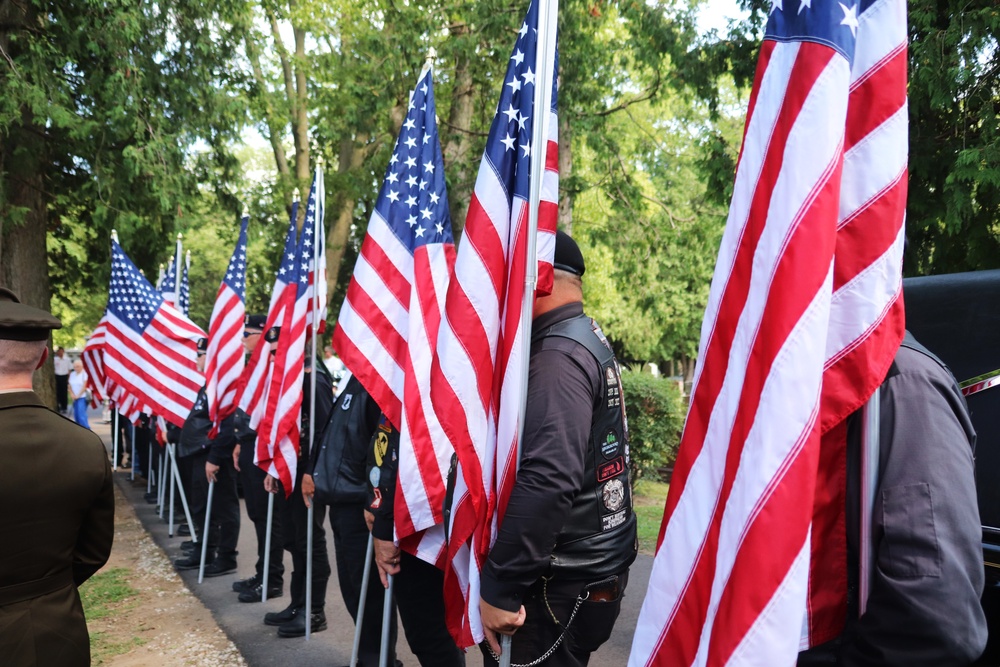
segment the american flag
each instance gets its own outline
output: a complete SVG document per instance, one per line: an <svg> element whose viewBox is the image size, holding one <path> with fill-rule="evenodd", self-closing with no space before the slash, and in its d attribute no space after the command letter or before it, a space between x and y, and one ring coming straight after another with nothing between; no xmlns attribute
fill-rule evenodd
<svg viewBox="0 0 1000 667"><path fill-rule="evenodd" d="M843 419L863 404L885 376L903 335L901 272L907 153L905 0L881 0L856 4L816 0L784 6L774 1L758 64L732 202L702 328L701 349L690 408L665 509L659 547L632 646L630 665L794 665L799 650L837 636L846 616L846 549L843 530L845 437Z"/></svg>
<svg viewBox="0 0 1000 667"><path fill-rule="evenodd" d="M306 240L303 250L309 258L308 287L307 298L311 303L315 297L319 307L318 315L314 314L313 307L309 307L306 317L306 336L311 335L314 315L318 322L317 335L325 332L328 309L328 292L325 247L325 186L321 166L317 164L307 203L306 215L302 232Z"/></svg>
<svg viewBox="0 0 1000 667"><path fill-rule="evenodd" d="M109 397L106 382L103 359L105 343L105 333L106 317L102 317L94 331L88 338L81 356L87 375L87 385L91 391L91 404L95 407L102 401Z"/></svg>
<svg viewBox="0 0 1000 667"><path fill-rule="evenodd" d="M112 268L108 303L105 314L106 322L104 363L107 380L174 425L182 426L188 415L203 381L202 375L196 368L197 340L206 336L205 332L165 301L161 295L140 273L116 241L112 241Z"/></svg>
<svg viewBox="0 0 1000 667"><path fill-rule="evenodd" d="M394 514L396 534L407 550L435 564L443 554L443 528L434 531L421 549L420 538L407 539L432 526L442 524L446 477L452 451L429 402L430 368L448 282L455 258L441 147L437 129L432 70L425 68L410 96L407 115L401 128L338 320L333 342L346 366L360 380L392 423L400 429L398 484Z"/></svg>
<svg viewBox="0 0 1000 667"><path fill-rule="evenodd" d="M539 2L531 3L510 58L501 95L479 171L452 280L449 285L432 369L431 400L444 431L458 457L461 472L456 481L445 576L446 617L449 629L459 646L471 646L483 638L479 612L479 573L512 489L519 455L519 430L526 370L525 343L530 333L530 322L521 317L528 257L528 225L532 151L545 150L541 205L538 214L537 254L541 265L539 285L550 288L557 216L558 158L554 53L545 58L539 49L538 30ZM535 78L540 70L552 76L552 106L548 109L534 109ZM531 145L536 113L547 114L548 139L544 147Z"/></svg>
<svg viewBox="0 0 1000 667"><path fill-rule="evenodd" d="M269 344L261 337L240 377L237 393L237 405L250 416L250 428L257 430L263 417L266 404L266 395L273 363ZM296 222L299 204L296 199L293 204L278 272L273 288L264 330L265 334L275 326L279 326L284 315L287 287L292 277L291 270L295 268L296 242Z"/></svg>
<svg viewBox="0 0 1000 667"><path fill-rule="evenodd" d="M304 374L306 317L311 304L308 297L309 257L312 251L307 249L307 244L311 244L312 228L305 226L294 253L285 253L279 272L287 281L282 297L281 318L274 322L280 329L265 398L265 408L258 432L256 464L281 481L287 497L294 489L300 441L301 413Z"/></svg>
<svg viewBox="0 0 1000 667"><path fill-rule="evenodd" d="M183 294L186 287L187 270L181 270L179 266L182 256L182 241L178 233L174 255L170 259L166 272L158 282L157 288L162 294L165 301L170 305L176 308L186 315L186 311L183 302ZM178 274L179 270L181 274L180 286L178 284Z"/></svg>
<svg viewBox="0 0 1000 667"><path fill-rule="evenodd" d="M213 424L210 436L215 437L223 420L235 412L238 381L245 367L243 341L245 309L247 233L249 217L244 215L236 245L219 288L210 321L205 363L206 383L206 394L209 416Z"/></svg>

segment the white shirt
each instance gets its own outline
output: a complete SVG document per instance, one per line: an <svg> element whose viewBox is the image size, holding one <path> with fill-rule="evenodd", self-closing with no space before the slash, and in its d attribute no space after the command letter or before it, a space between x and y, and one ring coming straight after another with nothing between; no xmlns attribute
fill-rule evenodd
<svg viewBox="0 0 1000 667"><path fill-rule="evenodd" d="M67 375L71 372L73 363L69 358L69 356L64 354L62 357L54 356L53 360L55 371L55 375L61 375L59 376Z"/></svg>
<svg viewBox="0 0 1000 667"><path fill-rule="evenodd" d="M69 386L73 394L79 397L83 396L87 378L87 374L85 371L75 372L75 371L69 374Z"/></svg>

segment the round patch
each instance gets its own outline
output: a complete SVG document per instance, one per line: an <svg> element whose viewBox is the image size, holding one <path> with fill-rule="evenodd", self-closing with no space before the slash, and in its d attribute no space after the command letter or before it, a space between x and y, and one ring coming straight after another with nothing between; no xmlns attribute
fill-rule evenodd
<svg viewBox="0 0 1000 667"><path fill-rule="evenodd" d="M374 466L370 471L369 475L369 479L370 483L373 488L377 488L379 486L381 474L380 468Z"/></svg>
<svg viewBox="0 0 1000 667"><path fill-rule="evenodd" d="M620 479L613 479L604 485L602 496L604 506L610 511L614 512L620 509L624 503L624 485Z"/></svg>
<svg viewBox="0 0 1000 667"><path fill-rule="evenodd" d="M610 430L606 435L605 439L601 444L601 452L605 459L610 459L619 454L620 446L618 435L614 430Z"/></svg>

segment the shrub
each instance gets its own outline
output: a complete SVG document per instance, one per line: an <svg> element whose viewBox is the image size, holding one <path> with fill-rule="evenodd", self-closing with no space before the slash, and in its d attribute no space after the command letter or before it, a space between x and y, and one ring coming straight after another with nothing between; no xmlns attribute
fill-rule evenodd
<svg viewBox="0 0 1000 667"><path fill-rule="evenodd" d="M685 415L685 409L680 390L676 382L653 376L648 373L626 368L622 373L623 392L626 406L630 439L630 447L633 484L643 477L658 478L657 470L666 466L672 466L675 459Z"/></svg>

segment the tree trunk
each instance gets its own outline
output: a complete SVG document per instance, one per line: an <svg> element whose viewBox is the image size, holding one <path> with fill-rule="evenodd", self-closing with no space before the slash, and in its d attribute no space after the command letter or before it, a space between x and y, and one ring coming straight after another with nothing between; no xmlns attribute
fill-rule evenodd
<svg viewBox="0 0 1000 667"><path fill-rule="evenodd" d="M456 60L453 78L454 86L448 120L447 139L443 147L443 158L453 177L449 186L449 208L453 232L457 240L463 228L472 192L474 174L470 172L469 156L470 144L470 131L474 110L474 96L472 74L469 64L469 59L464 50ZM453 40L469 33L468 25L462 22L455 22L449 30Z"/></svg>
<svg viewBox="0 0 1000 667"><path fill-rule="evenodd" d="M336 289L340 265L349 239L356 199L348 194L342 189L335 195L334 204L329 210L336 211L336 217L328 233L326 247L328 294L333 295ZM342 174L361 167L371 150L367 135L360 135L355 139L345 138L341 140L338 161L338 173Z"/></svg>
<svg viewBox="0 0 1000 667"><path fill-rule="evenodd" d="M573 158L571 125L568 118L569 114L564 111L558 117L559 130L558 135L558 164L560 181L558 215L558 227L572 237L572 224L573 194L565 187L572 175Z"/></svg>
<svg viewBox="0 0 1000 667"><path fill-rule="evenodd" d="M7 287L17 293L22 303L49 311L51 295L48 272L46 238L48 222L47 205L44 194L44 178L46 147L42 134L35 126L29 110L23 109L21 125L11 128L0 152L0 172L3 178L2 191L5 196L0 209L0 285ZM55 408L55 386L53 366L50 359L34 377L34 389L50 407Z"/></svg>

